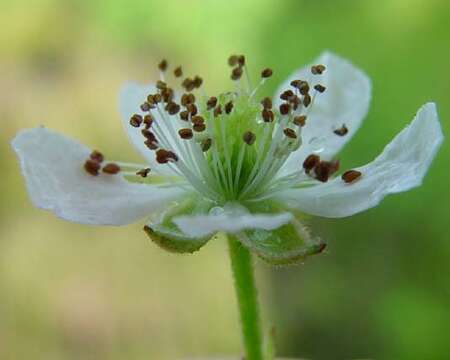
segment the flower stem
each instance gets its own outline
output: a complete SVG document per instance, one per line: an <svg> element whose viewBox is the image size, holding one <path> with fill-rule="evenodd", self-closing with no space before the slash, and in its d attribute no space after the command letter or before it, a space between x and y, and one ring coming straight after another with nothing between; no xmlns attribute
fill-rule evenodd
<svg viewBox="0 0 450 360"><path fill-rule="evenodd" d="M246 356L246 360L263 360L262 347L262 337L258 303L257 300L257 292L254 279L252 258L250 252L244 247L233 237L229 237L228 240L230 257L240 315L242 329L242 333Z"/></svg>

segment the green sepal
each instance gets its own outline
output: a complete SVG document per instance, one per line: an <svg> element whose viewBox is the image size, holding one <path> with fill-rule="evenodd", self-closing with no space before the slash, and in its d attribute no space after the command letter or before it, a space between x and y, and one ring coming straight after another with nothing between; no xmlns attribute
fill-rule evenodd
<svg viewBox="0 0 450 360"><path fill-rule="evenodd" d="M204 237L196 238L189 237L182 233L172 221L175 216L188 215L192 215L205 212L211 207L210 203L193 196L179 202L175 202L162 214L158 220L154 221L149 224L144 226L144 230L152 241L162 248L170 252L177 253L193 253L197 251L210 240L213 236L209 235Z"/></svg>

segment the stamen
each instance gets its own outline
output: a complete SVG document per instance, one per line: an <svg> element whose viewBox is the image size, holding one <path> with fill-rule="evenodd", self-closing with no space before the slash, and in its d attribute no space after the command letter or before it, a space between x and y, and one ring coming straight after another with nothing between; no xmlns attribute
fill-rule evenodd
<svg viewBox="0 0 450 360"><path fill-rule="evenodd" d="M256 136L253 132L249 131L246 131L243 135L243 140L247 145L251 145L255 142L256 138Z"/></svg>
<svg viewBox="0 0 450 360"><path fill-rule="evenodd" d="M174 153L172 151L163 149L160 149L156 151L156 161L161 164L164 164L169 162L170 161L178 161L178 156Z"/></svg>
<svg viewBox="0 0 450 360"><path fill-rule="evenodd" d="M192 129L188 128L182 128L184 129L180 129L178 132L181 138L186 140L188 139L192 139L193 135Z"/></svg>
<svg viewBox="0 0 450 360"><path fill-rule="evenodd" d="M215 96L209 98L206 104L207 104L207 110L211 110L212 109L217 105L217 101L218 101L217 97L213 97Z"/></svg>
<svg viewBox="0 0 450 360"><path fill-rule="evenodd" d="M194 116L197 114L198 110L196 105L194 104L188 104L186 107L186 108L191 115Z"/></svg>
<svg viewBox="0 0 450 360"><path fill-rule="evenodd" d="M189 119L189 111L185 110L183 112L182 110L179 114L180 119L184 121L188 121Z"/></svg>
<svg viewBox="0 0 450 360"><path fill-rule="evenodd" d="M238 61L238 56L236 55L232 55L228 58L228 62L229 66L233 67L233 66L237 65Z"/></svg>
<svg viewBox="0 0 450 360"><path fill-rule="evenodd" d="M266 69L262 70L261 75L262 78L268 78L272 76L273 72L273 70L269 68L264 68Z"/></svg>
<svg viewBox="0 0 450 360"><path fill-rule="evenodd" d="M183 74L182 68L183 67L179 66L175 68L174 71L174 76L177 77L177 78L182 76Z"/></svg>
<svg viewBox="0 0 450 360"><path fill-rule="evenodd" d="M344 136L348 133L348 129L344 123L341 128L337 129L336 129L333 131L335 134L340 136Z"/></svg>
<svg viewBox="0 0 450 360"><path fill-rule="evenodd" d="M207 138L203 140L202 141L200 145L203 152L207 152L211 147L212 143L212 139L211 138Z"/></svg>
<svg viewBox="0 0 450 360"><path fill-rule="evenodd" d="M214 110L214 117L217 117L222 114L222 109L220 104L216 106Z"/></svg>
<svg viewBox="0 0 450 360"><path fill-rule="evenodd" d="M138 128L141 126L143 120L142 116L138 114L134 114L130 119L129 122L131 126Z"/></svg>
<svg viewBox="0 0 450 360"><path fill-rule="evenodd" d="M141 104L140 109L144 112L146 112L150 110L151 109L151 105L147 102L143 102L145 103Z"/></svg>
<svg viewBox="0 0 450 360"><path fill-rule="evenodd" d="M285 136L292 139L296 139L297 138L297 134L296 133L293 129L289 128L286 128L282 131L284 131Z"/></svg>
<svg viewBox="0 0 450 360"><path fill-rule="evenodd" d="M167 84L163 81L162 80L158 80L156 83L156 88L160 90L166 89L167 88Z"/></svg>
<svg viewBox="0 0 450 360"><path fill-rule="evenodd" d="M99 163L103 162L104 158L104 157L102 153L96 150L93 150L90 155L90 159Z"/></svg>
<svg viewBox="0 0 450 360"><path fill-rule="evenodd" d="M321 161L320 163L316 165L314 169L316 177L316 179L322 182L327 182L330 176L338 170L339 166L339 161L332 161L334 162L326 161Z"/></svg>
<svg viewBox="0 0 450 360"><path fill-rule="evenodd" d="M311 67L311 73L315 75L319 75L323 73L325 71L326 67L324 65L318 64L320 65L315 65Z"/></svg>
<svg viewBox="0 0 450 360"><path fill-rule="evenodd" d="M266 122L272 122L274 119L274 114L271 110L265 109L263 109L261 115L265 123Z"/></svg>
<svg viewBox="0 0 450 360"><path fill-rule="evenodd" d="M143 123L145 124L145 128L148 129L150 128L154 120L153 121L153 117L149 114L145 115L143 119Z"/></svg>
<svg viewBox="0 0 450 360"><path fill-rule="evenodd" d="M299 115L301 116L295 116L293 119L293 123L298 126L302 127L305 126L307 116L303 115Z"/></svg>
<svg viewBox="0 0 450 360"><path fill-rule="evenodd" d="M167 70L168 66L168 64L167 60L163 59L158 65L159 70L163 72Z"/></svg>
<svg viewBox="0 0 450 360"><path fill-rule="evenodd" d="M314 87L314 89L318 91L319 93L323 93L326 89L326 87L320 84L316 84Z"/></svg>
<svg viewBox="0 0 450 360"><path fill-rule="evenodd" d="M233 106L234 106L232 101L230 101L226 103L224 107L224 110L226 114L230 114L233 108Z"/></svg>
<svg viewBox="0 0 450 360"><path fill-rule="evenodd" d="M182 83L182 87L186 89L185 90L189 92L193 90L196 86L196 85L195 81L190 78L186 78Z"/></svg>
<svg viewBox="0 0 450 360"><path fill-rule="evenodd" d="M320 157L317 155L315 154L311 154L304 160L303 164L303 168L304 168L306 173L308 173L320 163Z"/></svg>
<svg viewBox="0 0 450 360"><path fill-rule="evenodd" d="M307 107L311 104L311 100L312 100L310 95L309 94L305 94L303 98L303 103L305 107Z"/></svg>
<svg viewBox="0 0 450 360"><path fill-rule="evenodd" d="M91 159L87 159L84 164L84 168L89 174L93 176L97 176L99 173L100 167L101 167L100 163Z"/></svg>
<svg viewBox="0 0 450 360"><path fill-rule="evenodd" d="M231 79L234 80L238 80L242 77L243 71L244 70L240 67L237 67L232 70Z"/></svg>
<svg viewBox="0 0 450 360"><path fill-rule="evenodd" d="M240 55L237 57L237 61L240 67L246 66L245 65L245 61L246 63L245 57L244 55Z"/></svg>
<svg viewBox="0 0 450 360"><path fill-rule="evenodd" d="M285 115L287 115L289 113L290 109L290 105L288 103L284 103L279 106L279 108L280 114Z"/></svg>
<svg viewBox="0 0 450 360"><path fill-rule="evenodd" d="M294 97L294 93L290 90L287 90L283 92L280 96L281 99L284 100L289 100L293 95Z"/></svg>
<svg viewBox="0 0 450 360"><path fill-rule="evenodd" d="M180 110L180 106L174 102L170 102L166 105L165 109L170 115L174 115L178 113Z"/></svg>
<svg viewBox="0 0 450 360"><path fill-rule="evenodd" d="M352 183L360 178L362 174L360 171L354 170L351 170L347 171L341 176L342 180L346 183Z"/></svg>
<svg viewBox="0 0 450 360"><path fill-rule="evenodd" d="M146 168L142 169L136 172L136 175L143 177L141 178L146 178L150 172L152 170L149 168Z"/></svg>
<svg viewBox="0 0 450 360"><path fill-rule="evenodd" d="M195 76L193 80L194 87L198 89L199 88L200 88L203 82L203 79L201 77L197 76Z"/></svg>
<svg viewBox="0 0 450 360"><path fill-rule="evenodd" d="M272 107L272 100L268 97L266 97L261 100L261 104L262 104L264 109L271 109Z"/></svg>
<svg viewBox="0 0 450 360"><path fill-rule="evenodd" d="M107 174L112 175L119 173L121 169L120 166L114 163L107 163L102 169L103 172Z"/></svg>

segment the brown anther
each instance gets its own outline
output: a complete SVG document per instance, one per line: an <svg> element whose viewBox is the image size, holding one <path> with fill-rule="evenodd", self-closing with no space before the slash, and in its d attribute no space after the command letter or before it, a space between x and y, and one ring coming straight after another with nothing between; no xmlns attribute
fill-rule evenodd
<svg viewBox="0 0 450 360"><path fill-rule="evenodd" d="M212 140L211 138L207 138L203 140L202 140L200 144L200 146L203 152L205 152L209 150L212 144Z"/></svg>
<svg viewBox="0 0 450 360"><path fill-rule="evenodd" d="M97 176L99 174L99 170L101 166L99 162L91 159L89 159L85 161L84 166L85 171L89 173L89 174L93 176Z"/></svg>
<svg viewBox="0 0 450 360"><path fill-rule="evenodd" d="M146 99L147 103L149 103L151 105L155 105L156 103L155 98L154 100L154 96L153 94L149 94L147 97L147 101Z"/></svg>
<svg viewBox="0 0 450 360"><path fill-rule="evenodd" d="M311 67L311 73L315 75L319 75L323 73L325 71L326 67L324 65L318 64L320 65L315 65Z"/></svg>
<svg viewBox="0 0 450 360"><path fill-rule="evenodd" d="M298 89L301 95L307 95L310 89L308 82L304 81L302 81L299 86Z"/></svg>
<svg viewBox="0 0 450 360"><path fill-rule="evenodd" d="M104 158L103 154L100 152L96 150L95 150L93 151L92 151L89 157L90 157L90 159L99 163L103 162Z"/></svg>
<svg viewBox="0 0 450 360"><path fill-rule="evenodd" d="M228 59L228 65L233 67L233 66L237 65L238 61L238 56L236 55L231 55Z"/></svg>
<svg viewBox="0 0 450 360"><path fill-rule="evenodd" d="M189 128L183 128L178 131L179 135L182 139L191 139L193 136L193 131Z"/></svg>
<svg viewBox="0 0 450 360"><path fill-rule="evenodd" d="M168 67L168 63L167 60L163 59L158 65L159 70L162 71L166 71Z"/></svg>
<svg viewBox="0 0 450 360"><path fill-rule="evenodd" d="M188 121L189 119L189 113L186 109L185 111L181 111L179 114L181 120Z"/></svg>
<svg viewBox="0 0 450 360"><path fill-rule="evenodd" d="M164 164L170 161L170 160L177 161L178 159L177 155L171 151L169 150L162 149L158 149L156 152L156 161L161 164Z"/></svg>
<svg viewBox="0 0 450 360"><path fill-rule="evenodd" d="M264 68L266 69L262 70L261 75L262 78L267 78L271 77L273 73L272 69L268 68Z"/></svg>
<svg viewBox="0 0 450 360"><path fill-rule="evenodd" d="M244 66L245 64L245 56L243 55L239 55L237 58L237 62L240 67Z"/></svg>
<svg viewBox="0 0 450 360"><path fill-rule="evenodd" d="M193 116L197 114L198 112L197 106L194 104L188 104L186 107L187 111L192 115L193 115Z"/></svg>
<svg viewBox="0 0 450 360"><path fill-rule="evenodd" d="M286 137L293 139L296 139L297 138L297 134L296 133L293 129L289 128L285 128L283 131Z"/></svg>
<svg viewBox="0 0 450 360"><path fill-rule="evenodd" d="M150 150L154 150L158 149L158 145L157 141L153 141L149 139L144 142L144 143Z"/></svg>
<svg viewBox="0 0 450 360"><path fill-rule="evenodd" d="M330 176L338 170L339 166L339 161L320 161L320 163L315 166L314 170L316 177L316 179L322 182L327 182Z"/></svg>
<svg viewBox="0 0 450 360"><path fill-rule="evenodd" d="M148 115L145 115L143 119L143 123L145 124L145 128L148 129L150 128L153 122L153 119L151 115L147 114Z"/></svg>
<svg viewBox="0 0 450 360"><path fill-rule="evenodd" d="M142 116L138 114L133 114L135 115L132 115L129 121L130 125L137 128L141 126L143 120Z"/></svg>
<svg viewBox="0 0 450 360"><path fill-rule="evenodd" d="M345 172L344 172L341 177L344 182L347 183L351 183L355 181L360 178L362 174L360 171L354 170L350 170Z"/></svg>
<svg viewBox="0 0 450 360"><path fill-rule="evenodd" d="M107 174L113 175L119 173L121 169L120 170L120 166L114 163L107 163L102 169L103 172Z"/></svg>
<svg viewBox="0 0 450 360"><path fill-rule="evenodd" d="M186 105L191 104L195 103L195 96L191 93L186 93L182 95L181 100L181 104L184 106L188 106Z"/></svg>
<svg viewBox="0 0 450 360"><path fill-rule="evenodd" d="M136 172L136 175L143 177L141 178L146 178L150 172L152 170L149 168L143 168Z"/></svg>
<svg viewBox="0 0 450 360"><path fill-rule="evenodd" d="M186 89L185 90L189 92L193 90L195 88L195 84L193 80L190 78L185 78L182 83L182 87Z"/></svg>
<svg viewBox="0 0 450 360"><path fill-rule="evenodd" d="M178 113L180 111L180 107L177 103L173 102L170 102L166 105L165 109L170 115L174 115Z"/></svg>
<svg viewBox="0 0 450 360"><path fill-rule="evenodd" d="M279 108L280 114L285 115L287 115L289 113L290 109L290 105L288 103L284 103L279 106Z"/></svg>
<svg viewBox="0 0 450 360"><path fill-rule="evenodd" d="M341 127L342 128L335 129L333 132L337 135L341 136L345 136L348 132L348 129L344 123Z"/></svg>
<svg viewBox="0 0 450 360"><path fill-rule="evenodd" d="M159 93L155 94L154 93L153 97L155 104L159 103L162 101L162 97L161 94L157 94Z"/></svg>
<svg viewBox="0 0 450 360"><path fill-rule="evenodd" d="M215 96L211 97L207 100L206 106L207 104L207 110L211 110L212 109L217 105L217 101L218 101L217 97L213 97Z"/></svg>
<svg viewBox="0 0 450 360"><path fill-rule="evenodd" d="M303 168L304 168L306 173L309 173L312 169L316 167L316 165L320 163L320 158L318 155L314 154L310 154L304 161L303 164Z"/></svg>
<svg viewBox="0 0 450 360"><path fill-rule="evenodd" d="M165 103L172 101L174 97L174 93L173 89L169 88L166 88L161 90L161 96L164 102L167 102Z"/></svg>
<svg viewBox="0 0 450 360"><path fill-rule="evenodd" d="M302 103L300 98L298 96L294 95L288 99L289 102L292 106L294 110L297 110L300 104Z"/></svg>
<svg viewBox="0 0 450 360"><path fill-rule="evenodd" d="M231 112L233 108L233 106L234 106L232 101L227 102L224 106L224 110L226 114L232 113Z"/></svg>
<svg viewBox="0 0 450 360"><path fill-rule="evenodd" d="M314 89L320 93L323 93L326 89L326 87L320 84L316 84L314 87Z"/></svg>
<svg viewBox="0 0 450 360"><path fill-rule="evenodd" d="M156 84L156 88L160 90L164 90L163 89L167 88L167 84L164 81L158 80Z"/></svg>
<svg viewBox="0 0 450 360"><path fill-rule="evenodd" d="M262 104L264 109L271 109L272 107L272 100L268 97L266 97L261 100L261 104Z"/></svg>
<svg viewBox="0 0 450 360"><path fill-rule="evenodd" d="M243 71L241 67L237 67L232 70L231 79L234 80L239 80L241 77L243 73Z"/></svg>
<svg viewBox="0 0 450 360"><path fill-rule="evenodd" d="M247 145L251 145L255 142L256 138L256 136L253 132L249 131L246 131L243 135L242 139Z"/></svg>
<svg viewBox="0 0 450 360"><path fill-rule="evenodd" d="M293 122L295 125L303 127L304 126L306 122L306 118L308 118L304 115L299 115L301 116L295 116L293 120Z"/></svg>
<svg viewBox="0 0 450 360"><path fill-rule="evenodd" d="M199 123L197 124L193 124L193 130L197 132L202 132L206 129L206 125L203 123Z"/></svg>
<svg viewBox="0 0 450 360"><path fill-rule="evenodd" d="M144 112L146 112L150 110L151 109L151 105L147 102L144 102L144 103L140 105L140 109Z"/></svg>
<svg viewBox="0 0 450 360"><path fill-rule="evenodd" d="M198 115L191 117L191 122L194 124L204 124L205 121L203 117Z"/></svg>
<svg viewBox="0 0 450 360"><path fill-rule="evenodd" d="M287 90L283 92L280 96L281 99L283 100L287 100L295 94L290 90Z"/></svg>
<svg viewBox="0 0 450 360"><path fill-rule="evenodd" d="M214 110L214 117L218 117L221 113L222 115L222 109L220 104L216 106Z"/></svg>
<svg viewBox="0 0 450 360"><path fill-rule="evenodd" d="M305 94L303 98L303 103L305 107L308 107L310 104L312 100L310 95L309 94Z"/></svg>
<svg viewBox="0 0 450 360"><path fill-rule="evenodd" d="M294 80L292 81L291 81L290 85L293 87L298 89L303 81L301 80Z"/></svg>
<svg viewBox="0 0 450 360"><path fill-rule="evenodd" d="M197 76L195 76L193 80L194 87L196 88L200 88L203 83L203 79L201 77Z"/></svg>
<svg viewBox="0 0 450 360"><path fill-rule="evenodd" d="M265 123L266 122L272 122L274 119L274 114L271 110L267 109L263 109L261 115Z"/></svg>
<svg viewBox="0 0 450 360"><path fill-rule="evenodd" d="M153 142L157 142L156 135L155 137L154 133L146 129L142 129L144 130L141 130L142 135L148 140L149 140Z"/></svg>
<svg viewBox="0 0 450 360"><path fill-rule="evenodd" d="M174 71L174 76L177 77L181 77L183 74L182 68L183 67L179 66L175 68Z"/></svg>

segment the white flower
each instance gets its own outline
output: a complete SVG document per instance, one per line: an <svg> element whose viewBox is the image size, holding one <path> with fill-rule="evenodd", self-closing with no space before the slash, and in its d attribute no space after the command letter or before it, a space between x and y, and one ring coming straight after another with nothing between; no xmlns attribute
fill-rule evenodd
<svg viewBox="0 0 450 360"><path fill-rule="evenodd" d="M270 68L263 71L261 83L254 89L245 81L247 74L244 56L232 56L229 61L237 90L209 98L198 90L202 82L201 77L187 78L181 83L187 93L179 97L163 80L148 87L129 82L120 94L120 109L126 133L146 161L146 166L104 160L103 155L63 136L41 127L21 131L11 143L19 158L30 197L36 206L53 211L59 217L79 223L103 225L125 225L146 216L151 217L145 231L160 245L172 251L192 252L200 248L211 236L220 231L231 234L260 256L274 263L286 263L320 251L325 247L321 240L312 238L299 219L299 212L326 217L346 217L375 206L388 194L406 191L420 184L443 139L435 104L429 103L420 108L412 123L399 133L375 160L366 165L332 178L340 163L333 158L358 129L368 110L371 94L370 81L364 73L342 58L326 52L311 64L295 72L281 87L273 99L257 99L257 90L271 74ZM166 71L167 63L161 62L162 77ZM181 77L182 68L176 68L175 77Z"/></svg>

